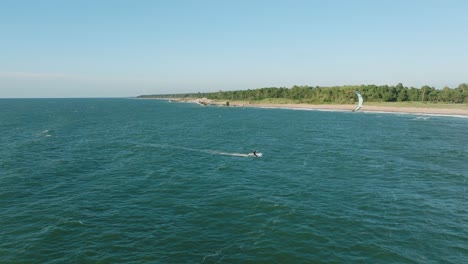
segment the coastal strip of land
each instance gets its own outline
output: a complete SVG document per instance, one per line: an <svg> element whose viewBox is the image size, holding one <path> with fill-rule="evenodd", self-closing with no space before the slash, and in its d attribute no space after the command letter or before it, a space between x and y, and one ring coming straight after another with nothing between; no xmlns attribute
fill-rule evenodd
<svg viewBox="0 0 468 264"><path fill-rule="evenodd" d="M372 103L370 104L364 104L359 111L366 112L402 113L411 114L442 115L468 117L468 104L436 104L408 103L402 104L394 103L386 103L378 104ZM170 101L180 102L196 103L202 105L210 105L236 107L277 108L311 110L342 111L352 111L355 107L355 105L349 104L312 104L290 103L274 103L251 101L224 101L212 100L205 98L177 98Z"/></svg>
<svg viewBox="0 0 468 264"><path fill-rule="evenodd" d="M396 113L419 114L445 115L460 116L464 116L468 117L468 110L464 109L448 108L414 107L385 106L384 106L363 105L359 111L366 112L377 112ZM328 105L294 104L255 104L251 105L242 105L245 106L259 107L278 108L300 109L309 110L318 110L341 111L351 111L356 107L353 105L348 105L332 104Z"/></svg>

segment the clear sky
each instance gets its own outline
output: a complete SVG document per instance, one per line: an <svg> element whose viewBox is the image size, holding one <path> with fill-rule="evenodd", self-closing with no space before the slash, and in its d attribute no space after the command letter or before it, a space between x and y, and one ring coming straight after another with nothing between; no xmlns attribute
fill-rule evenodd
<svg viewBox="0 0 468 264"><path fill-rule="evenodd" d="M51 0L0 0L0 98L9 97L116 97L146 94L218 91L299 85L323 86L357 84L384 84L395 85L400 82L407 86L455 87L468 80L468 1L462 0L228 0L87 0L72 1Z"/></svg>

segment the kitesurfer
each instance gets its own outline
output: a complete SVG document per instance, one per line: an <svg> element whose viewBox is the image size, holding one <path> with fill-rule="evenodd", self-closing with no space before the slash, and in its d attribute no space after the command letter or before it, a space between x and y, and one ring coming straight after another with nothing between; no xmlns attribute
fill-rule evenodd
<svg viewBox="0 0 468 264"><path fill-rule="evenodd" d="M253 154L255 157L258 157L256 149L255 151L254 149Z"/></svg>

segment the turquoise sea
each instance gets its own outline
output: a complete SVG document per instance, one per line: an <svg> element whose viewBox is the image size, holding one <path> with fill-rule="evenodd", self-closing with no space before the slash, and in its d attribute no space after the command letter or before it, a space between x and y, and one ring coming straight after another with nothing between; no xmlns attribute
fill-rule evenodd
<svg viewBox="0 0 468 264"><path fill-rule="evenodd" d="M155 100L115 99L1 99L0 105L0 263L468 263L468 118L356 112L305 111L281 109L211 107ZM261 159L244 155L254 150L264 153Z"/></svg>

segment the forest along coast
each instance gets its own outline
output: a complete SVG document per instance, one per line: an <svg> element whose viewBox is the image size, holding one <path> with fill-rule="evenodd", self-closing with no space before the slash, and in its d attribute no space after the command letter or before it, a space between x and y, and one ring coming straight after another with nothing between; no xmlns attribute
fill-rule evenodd
<svg viewBox="0 0 468 264"><path fill-rule="evenodd" d="M290 88L280 87L261 88L252 90L223 91L208 93L167 94L157 95L142 95L137 98L150 99L154 98L167 99L177 102L184 102L197 103L201 105L233 106L242 107L286 108L297 109L350 111L354 109L357 100L354 91L359 91L364 98L364 104L360 111L390 112L445 115L468 116L468 84L461 84L455 88L446 87L440 90L433 87L425 86L419 88L405 87L400 83L395 86L382 85L382 86L371 85L327 87L295 86Z"/></svg>

